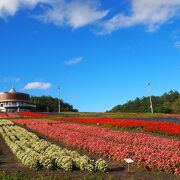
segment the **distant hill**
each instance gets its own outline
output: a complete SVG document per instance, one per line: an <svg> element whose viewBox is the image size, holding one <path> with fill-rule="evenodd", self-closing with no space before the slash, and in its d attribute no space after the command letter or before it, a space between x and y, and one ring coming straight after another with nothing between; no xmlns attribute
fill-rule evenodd
<svg viewBox="0 0 180 180"><path fill-rule="evenodd" d="M58 98L54 98L50 96L39 96L41 97L35 96L31 96L30 102L35 105L36 105L36 107L35 111L40 112L58 112ZM73 108L73 106L68 103L67 103L62 100L60 100L61 104L60 102L61 108L61 112L77 112L78 110Z"/></svg>
<svg viewBox="0 0 180 180"><path fill-rule="evenodd" d="M172 90L168 92L163 94L162 96L152 96L153 108L155 113L180 113L180 95L178 91L174 91ZM150 112L150 108L149 97L143 97L141 98L136 98L135 100L131 100L126 103L122 105L118 105L114 107L109 111L107 112Z"/></svg>

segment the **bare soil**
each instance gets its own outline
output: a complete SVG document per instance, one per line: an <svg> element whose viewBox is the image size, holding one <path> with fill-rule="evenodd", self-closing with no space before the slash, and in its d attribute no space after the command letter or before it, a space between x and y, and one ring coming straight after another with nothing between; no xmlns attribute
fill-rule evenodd
<svg viewBox="0 0 180 180"><path fill-rule="evenodd" d="M66 172L62 170L44 170L44 169L36 171L28 168L24 167L23 166L17 158L12 153L8 147L5 143L1 135L0 138L0 151L1 149L2 153L0 156L0 172L3 172L7 174L15 172L20 172L27 175L31 179L50 179L61 180L65 179L74 180L79 180L83 179L84 180L88 179L95 180L93 179L102 180L158 180L178 180L178 177L160 172L152 172L142 168L138 168L135 166L131 167L130 172L128 172L126 164L111 161L107 159L106 159L108 163L109 167L108 171L104 173L102 172L88 173L90 172L78 171ZM74 148L61 143L54 140L37 132L30 130L28 131L34 132L41 138L58 145L64 148L66 148L70 150L77 150L80 154L84 155L88 155L91 159L95 159L96 160L100 157L84 150Z"/></svg>

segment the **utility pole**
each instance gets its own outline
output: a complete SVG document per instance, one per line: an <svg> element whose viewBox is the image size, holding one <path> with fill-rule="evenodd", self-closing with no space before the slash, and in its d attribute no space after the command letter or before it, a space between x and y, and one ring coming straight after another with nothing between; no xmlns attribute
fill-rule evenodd
<svg viewBox="0 0 180 180"><path fill-rule="evenodd" d="M153 114L154 113L153 108L152 100L151 93L151 85L150 81L146 81L147 87L148 87L149 97L150 105L151 113Z"/></svg>
<svg viewBox="0 0 180 180"><path fill-rule="evenodd" d="M60 114L60 86L57 87L58 93L58 111Z"/></svg>

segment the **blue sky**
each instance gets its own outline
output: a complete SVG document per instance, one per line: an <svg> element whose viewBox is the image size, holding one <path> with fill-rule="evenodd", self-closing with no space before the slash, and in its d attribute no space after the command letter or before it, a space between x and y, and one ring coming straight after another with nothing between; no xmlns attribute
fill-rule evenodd
<svg viewBox="0 0 180 180"><path fill-rule="evenodd" d="M137 97L148 96L147 87L145 81L150 80L153 95L159 95L172 89L180 91L180 4L180 0L173 0L169 1L163 0L124 0L123 2L119 0L107 0L106 2L98 0L86 0L88 1L77 0L0 0L0 90L1 91L8 91L13 84L17 91L21 91L33 95L50 95L57 98L57 86L60 85L61 89L61 98L65 101L71 104L80 111L105 111L111 109L114 105L122 104Z"/></svg>

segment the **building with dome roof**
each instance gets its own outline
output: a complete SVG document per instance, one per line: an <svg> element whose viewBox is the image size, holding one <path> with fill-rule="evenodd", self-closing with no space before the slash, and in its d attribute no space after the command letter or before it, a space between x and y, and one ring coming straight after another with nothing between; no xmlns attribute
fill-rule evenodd
<svg viewBox="0 0 180 180"><path fill-rule="evenodd" d="M15 92L17 91L13 88L8 92L4 92L0 93L0 111L3 112L17 112L26 111L30 111L37 106L30 104L30 95L25 93Z"/></svg>

